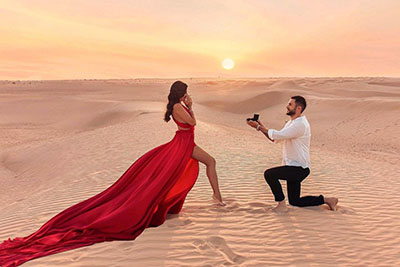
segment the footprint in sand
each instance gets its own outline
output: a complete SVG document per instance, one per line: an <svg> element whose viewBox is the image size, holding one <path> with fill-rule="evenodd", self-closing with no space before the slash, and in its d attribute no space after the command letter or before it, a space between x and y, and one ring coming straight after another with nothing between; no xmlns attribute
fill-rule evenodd
<svg viewBox="0 0 400 267"><path fill-rule="evenodd" d="M78 261L82 258L87 255L86 250L87 249L84 249L80 251L78 255L75 255L71 257L71 261L74 262Z"/></svg>
<svg viewBox="0 0 400 267"><path fill-rule="evenodd" d="M179 227L188 225L192 223L192 220L188 219L184 219L180 217L183 217L179 214L167 214L166 220L164 224L165 225L168 227L175 227L179 226Z"/></svg>
<svg viewBox="0 0 400 267"><path fill-rule="evenodd" d="M172 219L174 220L170 220L165 223L167 227L172 228L180 226L178 227L180 227L188 225L192 223L192 220L188 219L183 220L179 219Z"/></svg>
<svg viewBox="0 0 400 267"><path fill-rule="evenodd" d="M269 211L272 210L273 206L269 206L261 202L249 202L247 206L241 207L237 204L231 207L229 206L226 208L230 211L234 211L235 213L244 212L250 214L255 214L259 215L264 214Z"/></svg>
<svg viewBox="0 0 400 267"><path fill-rule="evenodd" d="M193 242L193 245L198 249L201 254L205 254L208 252L219 252L225 259L228 263L233 264L239 264L243 263L246 259L246 258L233 252L231 248L226 243L225 239L219 236L211 236L203 240L197 240Z"/></svg>
<svg viewBox="0 0 400 267"><path fill-rule="evenodd" d="M118 250L128 251L132 250L135 246L134 242L127 241L123 241L119 244L118 245Z"/></svg>
<svg viewBox="0 0 400 267"><path fill-rule="evenodd" d="M261 202L250 202L249 204L248 202L248 207L239 209L249 214L253 214L260 215L265 214L271 212L274 206L270 205L267 205Z"/></svg>
<svg viewBox="0 0 400 267"><path fill-rule="evenodd" d="M271 213L279 215L284 215L288 213L292 210L292 207L287 207L286 209L278 210L275 209L276 206L272 205L268 205L263 208L264 213Z"/></svg>
<svg viewBox="0 0 400 267"><path fill-rule="evenodd" d="M336 212L338 213L345 214L356 214L356 210L352 209L352 208L340 206L338 204Z"/></svg>
<svg viewBox="0 0 400 267"><path fill-rule="evenodd" d="M347 214L356 214L356 211L353 209L348 207L340 206L342 205L337 205L335 211L333 211L334 213ZM327 211L332 212L332 210L326 205L321 205L323 206L319 206L319 210Z"/></svg>
<svg viewBox="0 0 400 267"><path fill-rule="evenodd" d="M216 203L212 200L210 202L212 201L212 205L210 211L215 212L213 213L228 212L235 212L239 210L239 204L234 200L228 199L224 199L225 206L222 206Z"/></svg>
<svg viewBox="0 0 400 267"><path fill-rule="evenodd" d="M266 204L265 204L261 202L251 202L247 204L251 207L259 208L263 208L266 207Z"/></svg>

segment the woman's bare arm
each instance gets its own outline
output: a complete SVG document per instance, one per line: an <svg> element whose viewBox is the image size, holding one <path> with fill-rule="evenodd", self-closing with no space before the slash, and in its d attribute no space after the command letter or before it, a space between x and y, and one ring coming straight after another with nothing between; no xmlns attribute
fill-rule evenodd
<svg viewBox="0 0 400 267"><path fill-rule="evenodd" d="M186 123L190 124L191 126L195 126L196 124L196 120L194 114L192 110L190 110L191 114L188 113L182 105L183 104L178 103L174 105L173 110L173 115L177 118Z"/></svg>

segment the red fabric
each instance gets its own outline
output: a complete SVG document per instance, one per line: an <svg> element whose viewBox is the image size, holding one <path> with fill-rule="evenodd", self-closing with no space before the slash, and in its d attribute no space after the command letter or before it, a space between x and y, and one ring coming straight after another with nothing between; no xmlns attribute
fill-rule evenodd
<svg viewBox="0 0 400 267"><path fill-rule="evenodd" d="M131 165L128 169L114 184L104 191L61 212L46 223L36 232L24 238L9 239L0 244L0 266L6 267L19 265L29 260L63 251L90 245L99 242L115 240L133 240L147 227L160 225L165 221L167 213L179 213L181 209L187 194L195 183L199 172L198 162L191 157L195 145L193 126L190 130L179 130L171 141L148 152Z"/></svg>
<svg viewBox="0 0 400 267"><path fill-rule="evenodd" d="M173 118L174 122L179 126L186 129L191 128L189 129L195 128L189 124L177 121L173 116Z"/></svg>

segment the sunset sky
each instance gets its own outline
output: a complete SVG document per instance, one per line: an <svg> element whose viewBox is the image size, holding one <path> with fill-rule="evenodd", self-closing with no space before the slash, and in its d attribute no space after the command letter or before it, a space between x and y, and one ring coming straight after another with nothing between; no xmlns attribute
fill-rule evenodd
<svg viewBox="0 0 400 267"><path fill-rule="evenodd" d="M43 0L1 0L0 11L0 79L54 79L172 77L219 77L346 76L400 76L400 0L395 0L241 0L163 0L142 1L136 0L113 1L99 0L71 0L65 1ZM225 57L235 60L235 67L231 70L222 69L221 62Z"/></svg>

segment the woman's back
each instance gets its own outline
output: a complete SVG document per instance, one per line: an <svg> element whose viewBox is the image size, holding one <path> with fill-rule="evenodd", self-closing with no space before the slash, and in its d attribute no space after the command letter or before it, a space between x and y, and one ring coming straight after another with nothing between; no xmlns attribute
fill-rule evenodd
<svg viewBox="0 0 400 267"><path fill-rule="evenodd" d="M180 121L175 118L176 114L174 117L174 111L172 117L174 121L181 130L181 128L186 129L194 129L194 126L190 125L189 123L183 122ZM185 109L188 114L190 114L190 110L185 106L179 103L178 105L180 105ZM174 108L175 110L175 107Z"/></svg>

